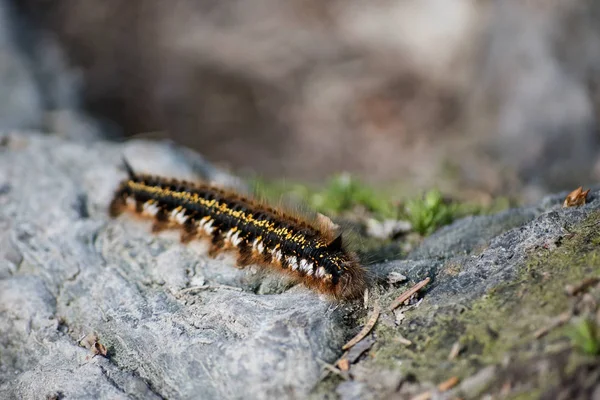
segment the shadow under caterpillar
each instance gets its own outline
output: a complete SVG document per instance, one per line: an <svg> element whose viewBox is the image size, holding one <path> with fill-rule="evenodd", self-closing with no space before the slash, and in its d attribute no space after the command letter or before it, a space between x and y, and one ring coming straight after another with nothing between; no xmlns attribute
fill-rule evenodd
<svg viewBox="0 0 600 400"><path fill-rule="evenodd" d="M239 267L255 264L289 276L310 288L338 299L353 299L362 296L366 286L365 272L356 255L345 248L343 241L330 222L308 220L279 208L273 208L259 201L216 186L136 173L126 162L125 165L129 176L119 186L109 207L110 216L116 217L126 209L143 216L154 218L153 233L164 229L178 227L182 229L181 239L184 243L197 238L207 238L210 242L209 255L213 256L222 251L237 250L237 263Z"/></svg>

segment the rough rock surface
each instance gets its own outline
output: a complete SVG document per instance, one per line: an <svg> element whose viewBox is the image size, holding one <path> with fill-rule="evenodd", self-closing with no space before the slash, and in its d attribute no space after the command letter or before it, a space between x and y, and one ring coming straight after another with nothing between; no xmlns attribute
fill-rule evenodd
<svg viewBox="0 0 600 400"><path fill-rule="evenodd" d="M180 245L174 232L150 235L149 224L126 215L112 221L105 212L115 187L126 174L120 168L123 155L137 170L187 178L200 177L227 185L240 185L234 178L211 167L198 156L170 145L136 141L125 144L98 143L85 145L47 136L10 134L2 136L0 151L0 398L153 398L249 398L294 398L336 392L343 398L375 398L390 394L372 386L394 387L401 375L398 369L388 373L361 362L352 368L356 376L365 378L344 382L322 381L322 362L333 363L341 354L341 345L358 331L357 320L365 315L362 306L335 305L301 286L290 287L283 279L250 269L236 269L230 256L208 259L202 244ZM433 277L422 308L474 299L502 283L515 278L528 249L553 243L600 206L597 190L590 203L580 208L560 210L561 195L547 199L541 204L492 216L463 219L427 239L407 260L398 260L370 267L378 283L372 289L371 302L391 300L403 290L383 284L390 271L404 274L412 283L427 276ZM93 332L108 349L107 357L95 356L79 344L82 337ZM449 273L448 264L461 263L460 271ZM378 324L384 326L389 315L385 312Z"/></svg>

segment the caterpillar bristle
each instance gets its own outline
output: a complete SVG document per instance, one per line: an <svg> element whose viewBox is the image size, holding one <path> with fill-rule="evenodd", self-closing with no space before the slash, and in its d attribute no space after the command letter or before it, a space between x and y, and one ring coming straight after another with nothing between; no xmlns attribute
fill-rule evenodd
<svg viewBox="0 0 600 400"><path fill-rule="evenodd" d="M360 264L356 255L345 248L342 236L335 225L326 217L310 220L281 208L272 207L263 202L211 185L135 173L131 166L124 160L128 176L119 186L109 207L109 214L114 217L127 210L144 217L153 219L152 232L176 227L181 229L181 241L186 243L194 239L208 238L210 243L208 253L211 258L224 251L237 250L237 266L241 268L254 264L285 274L312 289L338 299L353 299L362 296L366 285L365 271Z"/></svg>

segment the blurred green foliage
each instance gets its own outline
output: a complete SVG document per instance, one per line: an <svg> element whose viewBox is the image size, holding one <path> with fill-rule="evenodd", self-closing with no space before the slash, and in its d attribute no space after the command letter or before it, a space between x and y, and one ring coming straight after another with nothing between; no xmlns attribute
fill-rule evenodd
<svg viewBox="0 0 600 400"><path fill-rule="evenodd" d="M315 211L331 216L338 216L362 209L367 211L370 217L380 220L391 219L410 221L414 231L422 235L429 235L442 226L446 225L458 218L468 215L486 214L499 211L509 206L508 200L504 199L495 202L490 206L484 206L474 203L462 203L445 199L439 190L433 189L428 191L422 196L412 198L403 202L394 199L393 193L389 193L383 190L378 190L365 184L349 174L344 173L332 177L323 187L317 188L296 183L270 182L258 179L252 181L255 191L259 196L275 202L282 200L294 204L305 204Z"/></svg>
<svg viewBox="0 0 600 400"><path fill-rule="evenodd" d="M581 318L573 323L571 327L567 330L567 334L571 340L572 344L580 351L589 355L600 355L600 338L596 322L587 318Z"/></svg>
<svg viewBox="0 0 600 400"><path fill-rule="evenodd" d="M457 203L449 202L445 202L441 193L436 190L430 190L421 198L414 199L406 201L405 210L407 218L411 223L413 231L425 236L429 235L440 227L451 223L458 216L459 206Z"/></svg>
<svg viewBox="0 0 600 400"><path fill-rule="evenodd" d="M300 184L287 184L280 182L268 182L261 180L254 180L255 191L269 200L278 200L283 197L292 202L305 203L317 212L329 215L338 215L353 210L357 207L362 207L379 218L397 218L397 209L390 200L388 196L364 184L349 174L340 174L332 177L323 188L313 188Z"/></svg>

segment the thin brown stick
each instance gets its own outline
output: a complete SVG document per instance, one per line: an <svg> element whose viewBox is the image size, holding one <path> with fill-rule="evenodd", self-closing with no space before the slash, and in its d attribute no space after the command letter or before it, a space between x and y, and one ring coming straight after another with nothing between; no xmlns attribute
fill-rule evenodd
<svg viewBox="0 0 600 400"><path fill-rule="evenodd" d="M399 306L411 297L430 282L430 278L428 277L421 281L405 292L396 299L392 303L389 307L389 311L393 310Z"/></svg>
<svg viewBox="0 0 600 400"><path fill-rule="evenodd" d="M554 329L566 323L570 320L572 316L571 312L564 312L551 321L548 325L539 329L534 333L534 338L538 339L544 336Z"/></svg>
<svg viewBox="0 0 600 400"><path fill-rule="evenodd" d="M348 359L346 358L344 359L342 359L339 361L337 363L338 368L342 371L348 371L350 368L350 363Z"/></svg>
<svg viewBox="0 0 600 400"><path fill-rule="evenodd" d="M448 356L448 360L451 361L455 359L459 354L462 348L462 347L459 341L458 341L453 344L453 345Z"/></svg>
<svg viewBox="0 0 600 400"><path fill-rule="evenodd" d="M320 363L325 370L321 377L321 380L325 378L329 373L333 373L341 377L345 380L349 380L349 376L348 373L337 368L333 365L326 362L318 358L316 358L317 362Z"/></svg>
<svg viewBox="0 0 600 400"><path fill-rule="evenodd" d="M443 382L438 385L438 389L440 392L444 392L449 390L458 384L459 380L459 378L455 376L452 377Z"/></svg>
<svg viewBox="0 0 600 400"><path fill-rule="evenodd" d="M566 285L565 290L568 295L572 296L576 295L594 285L600 282L600 277L587 277L580 282L574 285Z"/></svg>
<svg viewBox="0 0 600 400"><path fill-rule="evenodd" d="M379 304L375 303L373 312L366 324L360 332L352 339L342 347L342 350L347 350L353 347L368 335L371 330L374 326L378 319L380 314L380 309Z"/></svg>
<svg viewBox="0 0 600 400"><path fill-rule="evenodd" d="M394 339L398 342L406 346L408 346L412 345L412 341L409 340L404 337L400 334L398 334L398 336Z"/></svg>
<svg viewBox="0 0 600 400"><path fill-rule="evenodd" d="M347 351L345 351L341 357L332 364L334 366L339 364L342 360L346 359L347 356L349 352ZM325 368L325 370L323 374L321 376L321 380L328 376L330 372L334 372L327 368ZM340 373L345 373L345 371L338 370L342 372Z"/></svg>

